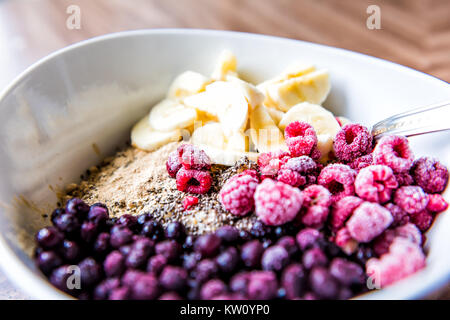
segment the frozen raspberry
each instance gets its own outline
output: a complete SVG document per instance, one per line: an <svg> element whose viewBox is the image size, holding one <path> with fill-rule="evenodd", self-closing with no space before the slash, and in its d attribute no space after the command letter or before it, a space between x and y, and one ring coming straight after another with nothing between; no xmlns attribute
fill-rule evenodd
<svg viewBox="0 0 450 320"><path fill-rule="evenodd" d="M406 172L401 172L403 173L399 173L395 174L396 179L399 187L411 185L415 184L414 183L414 179L410 174Z"/></svg>
<svg viewBox="0 0 450 320"><path fill-rule="evenodd" d="M178 156L178 160L185 169L200 170L209 170L211 167L210 159L204 151L193 145L187 144L183 144L177 148Z"/></svg>
<svg viewBox="0 0 450 320"><path fill-rule="evenodd" d="M390 200L392 191L397 188L398 184L391 168L384 165L372 165L360 170L355 179L355 191L358 195L361 198L368 201L382 203L386 202Z"/></svg>
<svg viewBox="0 0 450 320"><path fill-rule="evenodd" d="M427 205L428 201L428 197L422 189L421 187L415 186L405 186L398 189L395 194L394 199L395 204L397 205L405 211L410 214L417 213L425 209Z"/></svg>
<svg viewBox="0 0 450 320"><path fill-rule="evenodd" d="M346 225L352 237L359 242L369 242L384 231L393 221L393 217L387 209L376 203L364 202L359 207L354 210L353 214L347 222Z"/></svg>
<svg viewBox="0 0 450 320"><path fill-rule="evenodd" d="M220 190L219 197L223 207L228 211L237 216L243 216L250 212L254 209L254 195L258 182L256 175L256 171L252 170L247 170L242 173L234 176L227 180Z"/></svg>
<svg viewBox="0 0 450 320"><path fill-rule="evenodd" d="M295 121L289 124L285 129L285 135L286 143L289 149L292 156L298 157L304 155L310 155L317 145L317 136L315 131L313 127L309 124L305 122Z"/></svg>
<svg viewBox="0 0 450 320"><path fill-rule="evenodd" d="M430 193L438 193L442 192L445 188L447 184L449 175L447 168L443 165L436 159L428 157L421 157L414 162L411 172L417 184L422 187L425 192Z"/></svg>
<svg viewBox="0 0 450 320"><path fill-rule="evenodd" d="M408 223L404 225L396 228L395 231L396 236L402 237L409 240L414 243L418 245L422 245L422 234L418 228L417 227L417 226L412 223Z"/></svg>
<svg viewBox="0 0 450 320"><path fill-rule="evenodd" d="M303 197L300 190L284 183L280 182L276 182L270 179L265 179L257 188L254 196L255 202L255 209L256 215L260 218L262 222L268 225L281 225L293 220L299 211L302 205Z"/></svg>
<svg viewBox="0 0 450 320"><path fill-rule="evenodd" d="M318 178L318 183L322 185L328 189L332 194L332 201L335 202L341 199L346 196L354 195L354 183L356 175L356 171L355 171L348 166L343 164L330 164L323 169L320 174Z"/></svg>
<svg viewBox="0 0 450 320"><path fill-rule="evenodd" d="M392 203L386 203L385 208L389 210L394 219L392 225L394 227L403 225L409 222L410 218L406 211L405 211L398 206Z"/></svg>
<svg viewBox="0 0 450 320"><path fill-rule="evenodd" d="M373 249L376 255L380 256L388 252L389 248L396 236L395 231L391 229L388 229L376 238L374 239L373 244Z"/></svg>
<svg viewBox="0 0 450 320"><path fill-rule="evenodd" d="M412 223L413 223L423 232L427 231L430 227L434 219L433 215L429 212L427 210L423 210L417 213L411 214L410 219Z"/></svg>
<svg viewBox="0 0 450 320"><path fill-rule="evenodd" d="M404 278L412 274L421 269L425 266L425 256L420 246L404 238L399 237L394 240L389 249L389 252L383 255L379 259L373 258L368 261L366 265L366 271L372 283L379 286L384 287Z"/></svg>
<svg viewBox="0 0 450 320"><path fill-rule="evenodd" d="M329 207L331 204L331 194L325 187L318 185L312 185L304 189L303 194L303 206L300 213L302 223L309 227L317 228L321 228L327 220L329 212Z"/></svg>
<svg viewBox="0 0 450 320"><path fill-rule="evenodd" d="M333 147L334 147L334 152L337 158L342 161L351 161L370 152L372 143L372 136L368 129L362 125L356 124L345 124L342 128L336 135Z"/></svg>
<svg viewBox="0 0 450 320"><path fill-rule="evenodd" d="M257 164L258 162L259 169L262 175L272 177L277 175L280 168L284 164L290 159L289 153L285 151L280 150L276 152L263 153L258 156Z"/></svg>
<svg viewBox="0 0 450 320"><path fill-rule="evenodd" d="M348 255L350 255L355 252L358 246L358 242L354 240L347 228L341 228L336 234L334 241L336 245L342 249L342 251Z"/></svg>
<svg viewBox="0 0 450 320"><path fill-rule="evenodd" d="M348 196L343 198L334 204L331 216L331 226L333 231L336 231L344 226L345 223L348 219L353 213L353 212L359 205L363 203L363 200L355 196Z"/></svg>
<svg viewBox="0 0 450 320"><path fill-rule="evenodd" d="M414 159L414 155L412 151L409 146L408 139L402 136L397 136L391 135L382 137L378 142L373 151L373 156L374 164L381 164L389 166L393 171L398 173L403 172L407 172L411 168Z"/></svg>
<svg viewBox="0 0 450 320"><path fill-rule="evenodd" d="M180 191L199 194L203 194L209 191L212 183L212 179L210 173L205 171L193 170L186 169L182 167L178 172L176 176L177 189Z"/></svg>
<svg viewBox="0 0 450 320"><path fill-rule="evenodd" d="M186 196L183 200L183 206L184 210L188 210L192 207L198 204L199 199L197 197L193 196Z"/></svg>
<svg viewBox="0 0 450 320"><path fill-rule="evenodd" d="M382 234L374 240L373 248L376 254L380 256L384 254L389 251L389 248L395 238L400 237L404 238L420 246L422 242L422 235L420 231L417 226L411 223L408 223L404 225L393 229L388 229Z"/></svg>
<svg viewBox="0 0 450 320"><path fill-rule="evenodd" d="M443 197L439 194L429 194L428 197L428 203L426 208L430 211L435 213L439 213L444 211L448 208L448 204Z"/></svg>
<svg viewBox="0 0 450 320"><path fill-rule="evenodd" d="M174 150L176 151L174 151L170 153L166 162L166 168L168 173L170 177L175 178L178 171L182 166L180 162L179 163L178 151Z"/></svg>
<svg viewBox="0 0 450 320"><path fill-rule="evenodd" d="M302 156L289 159L279 170L277 180L288 184L295 187L298 187L312 184L316 182L316 178L318 174L318 168L316 162L311 158L307 156Z"/></svg>
<svg viewBox="0 0 450 320"><path fill-rule="evenodd" d="M372 164L373 162L373 158L372 154L368 154L357 158L347 164L351 167L351 168L357 171L358 171Z"/></svg>

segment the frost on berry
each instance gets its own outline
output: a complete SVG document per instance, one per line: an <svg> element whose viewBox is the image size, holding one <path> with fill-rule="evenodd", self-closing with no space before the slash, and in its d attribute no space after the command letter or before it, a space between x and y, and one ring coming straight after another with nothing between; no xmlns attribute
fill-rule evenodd
<svg viewBox="0 0 450 320"><path fill-rule="evenodd" d="M303 202L303 197L300 190L284 183L280 182L276 182L271 179L266 179L260 184L259 184L254 195L255 203L255 212L256 214L262 222L268 225L281 225L293 220L295 218L301 207Z"/></svg>
<svg viewBox="0 0 450 320"><path fill-rule="evenodd" d="M263 176L273 177L277 175L280 168L284 164L290 159L289 153L285 151L279 150L280 151L263 153L258 156L257 162L260 171Z"/></svg>
<svg viewBox="0 0 450 320"><path fill-rule="evenodd" d="M415 213L411 214L410 217L411 222L413 223L423 232L427 231L430 227L434 219L433 215L428 211L426 210L422 210L422 211Z"/></svg>
<svg viewBox="0 0 450 320"><path fill-rule="evenodd" d="M420 246L402 237L398 237L393 240L388 252L384 254L379 258L370 258L366 264L366 272L373 284L374 283L380 285L380 287L385 287L412 274L421 269L425 266L425 256Z"/></svg>
<svg viewBox="0 0 450 320"><path fill-rule="evenodd" d="M394 172L398 173L403 172L407 172L411 168L414 159L414 155L412 151L409 146L407 138L400 136L389 135L381 138L378 142L373 151L373 160L374 164L378 164L385 165L389 166Z"/></svg>
<svg viewBox="0 0 450 320"><path fill-rule="evenodd" d="M358 171L372 164L373 162L373 158L372 154L368 154L357 158L347 164L351 167L351 168L357 171Z"/></svg>
<svg viewBox="0 0 450 320"><path fill-rule="evenodd" d="M168 173L170 177L175 178L178 171L182 166L180 162L179 163L178 153L176 150L170 153L166 162L166 168Z"/></svg>
<svg viewBox="0 0 450 320"><path fill-rule="evenodd" d="M324 187L319 185L311 185L303 190L303 206L300 212L301 220L303 224L309 227L317 228L321 228L327 220L329 212L329 207L331 204L331 195L329 191Z"/></svg>
<svg viewBox="0 0 450 320"><path fill-rule="evenodd" d="M358 242L352 237L349 231L346 227L344 227L337 231L336 235L334 240L336 245L342 249L342 251L348 255L350 255L355 252L358 246Z"/></svg>
<svg viewBox="0 0 450 320"><path fill-rule="evenodd" d="M397 188L398 184L393 172L390 167L383 165L372 165L360 170L355 179L355 190L359 197L365 200L373 202L384 203L390 200L392 191Z"/></svg>
<svg viewBox="0 0 450 320"><path fill-rule="evenodd" d="M448 208L448 204L443 197L439 194L429 194L428 197L428 203L426 209L434 213L439 213L446 210Z"/></svg>
<svg viewBox="0 0 450 320"><path fill-rule="evenodd" d="M331 218L331 227L333 231L336 231L344 226L345 223L348 219L353 213L353 212L359 205L363 203L363 200L355 196L348 196L343 198L334 204L332 209Z"/></svg>
<svg viewBox="0 0 450 320"><path fill-rule="evenodd" d="M193 170L189 170L182 167L178 172L176 176L177 189L180 191L198 194L203 194L208 192L212 184L212 179L210 173L205 171Z"/></svg>
<svg viewBox="0 0 450 320"><path fill-rule="evenodd" d="M397 237L401 237L406 239L420 246L422 242L422 235L419 229L412 223L408 223L404 225L393 229L389 229L384 232L373 241L373 248L378 257L384 254L389 251L389 248L393 241Z"/></svg>
<svg viewBox="0 0 450 320"><path fill-rule="evenodd" d="M336 156L339 160L349 162L370 152L372 144L372 136L368 129L362 125L356 124L345 124L341 129L336 135L334 142L334 152Z"/></svg>
<svg viewBox="0 0 450 320"><path fill-rule="evenodd" d="M429 157L421 157L414 162L411 172L417 184L422 187L425 192L430 193L438 193L442 192L445 188L447 184L449 175L446 167L440 163L437 159Z"/></svg>
<svg viewBox="0 0 450 320"><path fill-rule="evenodd" d="M178 160L185 169L200 170L208 170L211 168L211 164L209 156L202 150L195 146L190 144L183 144L177 148L178 156Z"/></svg>
<svg viewBox="0 0 450 320"><path fill-rule="evenodd" d="M295 187L310 185L316 182L316 180L318 173L318 168L316 162L311 158L307 156L302 156L289 159L279 170L277 180L288 184Z"/></svg>
<svg viewBox="0 0 450 320"><path fill-rule="evenodd" d="M297 157L304 155L310 155L317 145L317 136L315 131L313 127L309 124L305 122L299 121L294 121L289 124L285 129L285 135L286 143L292 156Z"/></svg>
<svg viewBox="0 0 450 320"><path fill-rule="evenodd" d="M417 186L404 186L400 188L395 192L394 200L395 204L405 211L410 214L418 213L426 208L428 202L428 198L424 191L423 191L421 187Z"/></svg>
<svg viewBox="0 0 450 320"><path fill-rule="evenodd" d="M392 203L386 203L385 208L389 210L394 220L392 224L393 227L403 225L409 222L410 218L407 212L402 209L398 206Z"/></svg>
<svg viewBox="0 0 450 320"><path fill-rule="evenodd" d="M219 199L225 209L235 215L239 216L243 216L250 212L254 209L254 195L258 182L256 171L252 170L247 170L242 173L235 175L226 181L219 193Z"/></svg>
<svg viewBox="0 0 450 320"><path fill-rule="evenodd" d="M320 174L318 178L318 184L319 184L325 187L331 192L332 196L332 201L335 202L341 199L346 196L354 195L354 183L356 175L356 171L352 169L348 166L343 164L330 164L323 169Z"/></svg>
<svg viewBox="0 0 450 320"><path fill-rule="evenodd" d="M407 172L404 172L400 173L396 173L395 176L396 179L398 184L398 187L407 186L415 184L414 182L414 178L408 173Z"/></svg>
<svg viewBox="0 0 450 320"><path fill-rule="evenodd" d="M364 202L359 207L354 210L353 215L349 219L346 224L350 234L353 238L359 242L368 242L370 241L382 233L393 221L393 217L387 209L376 203Z"/></svg>

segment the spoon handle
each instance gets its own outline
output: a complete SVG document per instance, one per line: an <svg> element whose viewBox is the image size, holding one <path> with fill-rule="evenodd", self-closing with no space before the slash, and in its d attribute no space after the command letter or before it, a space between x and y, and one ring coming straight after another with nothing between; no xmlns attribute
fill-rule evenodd
<svg viewBox="0 0 450 320"><path fill-rule="evenodd" d="M375 139L376 139L388 134L397 135L402 135L406 137L447 130L450 130L450 101L446 101L439 103L414 109L413 110L398 114L376 123L372 128L371 132Z"/></svg>

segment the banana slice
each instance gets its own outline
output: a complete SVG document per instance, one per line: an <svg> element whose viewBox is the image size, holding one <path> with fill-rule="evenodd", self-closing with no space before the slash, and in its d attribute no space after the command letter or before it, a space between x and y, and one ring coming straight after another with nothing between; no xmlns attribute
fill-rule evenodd
<svg viewBox="0 0 450 320"><path fill-rule="evenodd" d="M171 85L168 91L167 96L168 99L182 99L186 97L200 92L204 90L207 85L212 82L212 80L199 73L192 71L186 71L177 76Z"/></svg>
<svg viewBox="0 0 450 320"><path fill-rule="evenodd" d="M299 77L312 72L316 70L315 66L311 64L307 64L296 62L289 66L279 75L275 77L265 81L257 85L258 89L264 92L267 86L287 80L292 78Z"/></svg>
<svg viewBox="0 0 450 320"><path fill-rule="evenodd" d="M318 138L318 148L322 155L323 160L332 149L333 141L340 128L339 124L332 113L319 105L304 102L294 106L284 115L279 124L279 127L283 132L288 124L294 121L303 121L308 123L314 127Z"/></svg>
<svg viewBox="0 0 450 320"><path fill-rule="evenodd" d="M286 150L287 148L285 143L283 134L272 119L267 110L265 106L261 105L252 110L250 117L250 135L254 144L259 152L265 152L276 151L281 149Z"/></svg>
<svg viewBox="0 0 450 320"><path fill-rule="evenodd" d="M225 150L217 148L212 147L208 145L198 145L201 149L205 151L208 156L210 157L211 163L224 165L228 166L232 166L240 159L245 156L251 160L256 162L258 157L258 153L254 152L243 152L231 150Z"/></svg>
<svg viewBox="0 0 450 320"><path fill-rule="evenodd" d="M326 98L330 90L329 73L325 70L317 70L301 76L292 78L284 81L266 85L265 90L267 106L275 107L282 111L286 112L293 106L301 102L308 102L316 104L321 104Z"/></svg>
<svg viewBox="0 0 450 320"><path fill-rule="evenodd" d="M201 127L195 129L192 135L191 140L192 143L198 145L207 145L216 148L224 150L227 144L222 128L221 124L217 122L210 122Z"/></svg>
<svg viewBox="0 0 450 320"><path fill-rule="evenodd" d="M193 124L197 117L197 113L195 109L190 108L186 107L179 102L174 100L164 99L159 103L152 108L149 115L149 123L151 127L158 131L171 131L188 127Z"/></svg>
<svg viewBox="0 0 450 320"><path fill-rule="evenodd" d="M226 50L221 53L219 57L216 65L211 76L213 79L218 80L225 80L227 75L233 75L237 77L237 72L236 74L237 66L237 60L235 56L231 51L227 50Z"/></svg>
<svg viewBox="0 0 450 320"><path fill-rule="evenodd" d="M285 114L285 113L279 110L274 108L268 108L270 107L266 108L267 111L277 126L281 120Z"/></svg>
<svg viewBox="0 0 450 320"><path fill-rule="evenodd" d="M252 109L261 104L262 104L265 98L264 94L255 86L252 84L236 77L236 76L231 75L227 75L226 80L227 81L232 83L236 85L238 89L242 91L242 92L246 98L251 109Z"/></svg>
<svg viewBox="0 0 450 320"><path fill-rule="evenodd" d="M153 151L166 144L172 142L180 140L181 136L181 131L177 130L166 132L162 132L156 131L151 128L149 124L148 115L135 124L131 132L131 142L133 146L143 150L149 151Z"/></svg>
<svg viewBox="0 0 450 320"><path fill-rule="evenodd" d="M241 132L236 132L231 135L227 137L226 151L227 150L229 150L241 152L245 152L249 150L249 139Z"/></svg>

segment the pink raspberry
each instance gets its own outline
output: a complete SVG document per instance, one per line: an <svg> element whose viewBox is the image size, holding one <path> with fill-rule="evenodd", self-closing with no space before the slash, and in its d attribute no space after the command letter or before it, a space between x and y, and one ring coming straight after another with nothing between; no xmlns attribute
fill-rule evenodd
<svg viewBox="0 0 450 320"><path fill-rule="evenodd" d="M414 162L411 172L417 184L422 187L425 192L430 193L438 193L442 192L445 188L447 184L449 175L447 168L443 165L436 159L428 157L421 157Z"/></svg>
<svg viewBox="0 0 450 320"><path fill-rule="evenodd" d="M374 164L380 164L389 166L394 172L398 173L403 172L407 172L411 167L413 163L414 157L413 153L409 146L408 139L402 136L397 136L391 135L382 137L378 142L373 151L373 156Z"/></svg>
<svg viewBox="0 0 450 320"><path fill-rule="evenodd" d="M199 199L197 197L193 196L186 196L183 200L183 204L184 210L188 210L192 207L198 204Z"/></svg>
<svg viewBox="0 0 450 320"><path fill-rule="evenodd" d="M280 150L276 152L272 152L264 153L260 154L257 161L260 171L263 176L267 176L272 177L277 175L279 170L281 166L287 162L290 158L289 152L284 151Z"/></svg>
<svg viewBox="0 0 450 320"><path fill-rule="evenodd" d="M366 154L371 151L372 141L372 136L367 128L359 124L345 124L341 129L336 135L333 147L334 147L334 151L337 158L342 161L351 161Z"/></svg>
<svg viewBox="0 0 450 320"><path fill-rule="evenodd" d="M357 171L358 171L372 164L373 162L373 158L372 154L369 154L362 156L353 160L353 161L347 164L353 169Z"/></svg>
<svg viewBox="0 0 450 320"><path fill-rule="evenodd" d="M423 232L427 231L430 227L434 219L433 215L428 211L427 210L423 210L417 213L411 214L410 219L412 223L413 223Z"/></svg>
<svg viewBox="0 0 450 320"><path fill-rule="evenodd" d="M396 236L396 234L394 230L390 229L388 229L379 236L373 240L373 249L375 253L378 257L388 252L389 248Z"/></svg>
<svg viewBox="0 0 450 320"><path fill-rule="evenodd" d="M355 209L365 201L355 196L348 196L343 198L334 204L331 216L331 228L335 232L343 227L345 223L352 214Z"/></svg>
<svg viewBox="0 0 450 320"><path fill-rule="evenodd" d="M178 172L176 176L177 189L180 191L199 194L203 194L209 191L212 184L212 179L210 173L205 171L193 170L189 170L182 167Z"/></svg>
<svg viewBox="0 0 450 320"><path fill-rule="evenodd" d="M178 155L179 161L184 168L190 170L208 170L211 168L211 164L209 156L202 150L195 146L190 144L183 144L177 148Z"/></svg>
<svg viewBox="0 0 450 320"><path fill-rule="evenodd" d="M428 203L426 209L434 213L439 213L444 211L448 208L448 204L443 197L439 194L429 194L428 197Z"/></svg>
<svg viewBox="0 0 450 320"><path fill-rule="evenodd" d="M404 225L395 229L388 229L374 240L373 248L376 254L380 256L384 254L389 251L389 248L393 241L397 237L401 237L407 239L412 242L420 246L422 242L422 235L419 229L412 223L408 223Z"/></svg>
<svg viewBox="0 0 450 320"><path fill-rule="evenodd" d="M245 171L230 178L226 182L222 187L219 194L219 198L224 208L228 211L237 216L243 216L250 212L254 209L254 194L258 183L257 172L254 170L245 170Z"/></svg>
<svg viewBox="0 0 450 320"><path fill-rule="evenodd" d="M348 255L350 255L355 252L358 246L358 241L354 240L349 231L348 228L344 227L337 231L334 241L337 246L341 248L342 251Z"/></svg>
<svg viewBox="0 0 450 320"><path fill-rule="evenodd" d="M289 124L285 129L285 135L286 143L289 149L292 156L297 157L304 155L310 155L317 145L317 136L315 131L313 127L309 124L305 122L298 121L294 121Z"/></svg>
<svg viewBox="0 0 450 320"><path fill-rule="evenodd" d="M400 226L405 224L409 222L410 218L406 211L405 211L398 206L392 203L386 203L385 208L389 210L394 220L392 224L392 226Z"/></svg>
<svg viewBox="0 0 450 320"><path fill-rule="evenodd" d="M329 212L329 207L331 204L331 195L329 191L322 186L318 185L311 185L303 190L303 206L300 213L302 223L309 227L317 228L321 228L327 220Z"/></svg>
<svg viewBox="0 0 450 320"><path fill-rule="evenodd" d="M168 173L170 177L175 178L177 173L182 166L180 162L179 163L178 153L176 150L170 153L166 162L166 168Z"/></svg>
<svg viewBox="0 0 450 320"><path fill-rule="evenodd" d="M300 190L282 182L276 182L270 179L266 179L260 184L259 184L254 195L255 203L255 210L256 214L261 220L261 221L267 225L281 225L293 220L295 218L301 207L303 202L303 197Z"/></svg>
<svg viewBox="0 0 450 320"><path fill-rule="evenodd" d="M404 278L412 274L421 269L425 266L425 256L420 246L411 242L401 237L397 237L392 243L389 249L389 252L381 256L381 258L370 258L366 264L366 272L372 282L381 286L384 287Z"/></svg>
<svg viewBox="0 0 450 320"><path fill-rule="evenodd" d="M392 191L397 188L398 184L391 168L384 165L372 165L360 170L355 179L355 190L359 197L368 201L382 203L386 202L390 200Z"/></svg>
<svg viewBox="0 0 450 320"><path fill-rule="evenodd" d="M396 191L394 197L394 201L396 205L397 205L405 211L410 214L417 213L425 209L427 205L428 201L428 197L422 189L421 187L415 186L403 186Z"/></svg>
<svg viewBox="0 0 450 320"><path fill-rule="evenodd" d="M322 185L328 189L332 193L332 197L333 203L341 199L346 196L354 195L354 183L356 175L356 171L355 171L348 166L343 164L330 164L323 169L320 174L318 178L318 184Z"/></svg>
<svg viewBox="0 0 450 320"><path fill-rule="evenodd" d="M292 186L297 187L308 185L315 183L318 172L316 162L311 158L307 156L299 156L301 157L292 158L287 161L279 170L277 180L288 184Z"/></svg>
<svg viewBox="0 0 450 320"><path fill-rule="evenodd" d="M370 241L382 233L393 221L393 217L387 209L376 203L364 202L359 207L354 210L353 215L349 219L346 224L350 234L353 238L359 242L368 242Z"/></svg>
<svg viewBox="0 0 450 320"><path fill-rule="evenodd" d="M417 227L417 226L412 223L408 223L406 224L396 228L395 231L396 236L402 237L409 240L414 243L418 245L422 245L422 234L418 228Z"/></svg>

